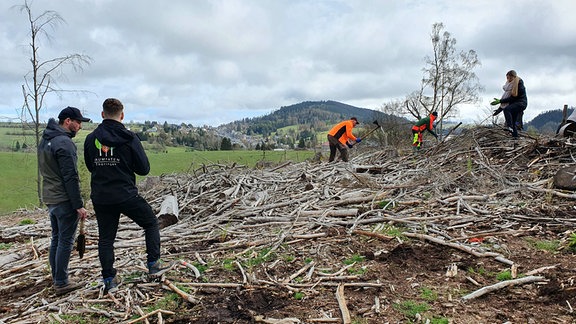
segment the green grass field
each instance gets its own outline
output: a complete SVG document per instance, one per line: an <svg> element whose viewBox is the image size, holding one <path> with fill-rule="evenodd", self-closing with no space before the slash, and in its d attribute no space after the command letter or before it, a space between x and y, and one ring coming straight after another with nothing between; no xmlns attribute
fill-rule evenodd
<svg viewBox="0 0 576 324"><path fill-rule="evenodd" d="M235 163L253 168L258 161L269 161L275 163L280 163L288 160L298 162L306 160L314 155L314 151L187 151L182 147L169 147L166 153L156 153L147 151L151 166L150 175L155 175L190 172L199 168L204 164L230 164ZM0 193L0 215L4 215L20 208L30 209L39 205L36 190L36 165L37 161L35 153L7 152L0 152L0 162L2 166ZM79 152L80 175L84 174L88 178L83 162L82 153ZM80 151L82 145L78 144L82 142L85 136L78 136L75 140Z"/></svg>

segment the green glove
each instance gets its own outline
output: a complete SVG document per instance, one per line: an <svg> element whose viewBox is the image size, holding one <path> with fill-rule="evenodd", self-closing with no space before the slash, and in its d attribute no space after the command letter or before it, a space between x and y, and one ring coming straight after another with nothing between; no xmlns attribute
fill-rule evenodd
<svg viewBox="0 0 576 324"><path fill-rule="evenodd" d="M496 105L500 104L500 99L496 98L493 99L495 100L490 103L492 105Z"/></svg>

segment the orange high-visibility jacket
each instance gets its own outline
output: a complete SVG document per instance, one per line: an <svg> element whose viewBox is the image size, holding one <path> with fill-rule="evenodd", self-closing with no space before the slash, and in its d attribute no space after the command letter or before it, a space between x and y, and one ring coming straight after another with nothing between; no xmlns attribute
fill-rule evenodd
<svg viewBox="0 0 576 324"><path fill-rule="evenodd" d="M348 140L355 141L356 137L352 134L352 130L354 126L353 121L351 120L348 120L341 122L334 126L328 133L330 135L335 137L338 141L344 145L346 145L348 141Z"/></svg>
<svg viewBox="0 0 576 324"><path fill-rule="evenodd" d="M432 132L433 128L433 125L436 118L434 115L431 114L427 117L423 118L416 122L416 123L412 128L413 131L418 132L422 132L425 130Z"/></svg>

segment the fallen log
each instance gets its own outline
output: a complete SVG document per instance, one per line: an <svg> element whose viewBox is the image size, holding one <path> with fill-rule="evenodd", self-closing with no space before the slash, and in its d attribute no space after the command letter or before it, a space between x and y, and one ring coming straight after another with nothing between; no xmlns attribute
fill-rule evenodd
<svg viewBox="0 0 576 324"><path fill-rule="evenodd" d="M160 209L159 216L158 214L159 228L161 229L166 227L177 223L179 219L179 214L178 203L176 195L167 195L161 204Z"/></svg>
<svg viewBox="0 0 576 324"><path fill-rule="evenodd" d="M467 295L462 297L462 300L465 301L477 298L491 292L511 286L524 284L528 283L544 281L546 279L541 276L530 276L522 278L504 281L498 283L493 285L484 287L473 292Z"/></svg>
<svg viewBox="0 0 576 324"><path fill-rule="evenodd" d="M336 293L336 297L341 313L342 318L342 322L345 324L350 324L351 322L351 318L346 302L344 295L344 285L339 285L337 288Z"/></svg>
<svg viewBox="0 0 576 324"><path fill-rule="evenodd" d="M193 304L197 304L199 301L187 293L178 288L167 279L165 279L161 282L165 285L180 296L185 300Z"/></svg>

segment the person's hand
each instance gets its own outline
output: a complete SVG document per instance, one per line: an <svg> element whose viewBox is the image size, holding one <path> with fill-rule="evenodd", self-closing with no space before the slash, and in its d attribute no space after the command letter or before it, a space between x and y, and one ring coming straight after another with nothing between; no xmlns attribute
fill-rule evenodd
<svg viewBox="0 0 576 324"><path fill-rule="evenodd" d="M345 144L349 147L347 148L351 148L354 146L350 143Z"/></svg>
<svg viewBox="0 0 576 324"><path fill-rule="evenodd" d="M356 138L356 143L360 143L362 139L360 138Z"/></svg>
<svg viewBox="0 0 576 324"><path fill-rule="evenodd" d="M87 215L87 211L86 209L82 207L82 208L77 209L77 212L79 219L86 219Z"/></svg>
<svg viewBox="0 0 576 324"><path fill-rule="evenodd" d="M500 99L496 98L494 98L494 100L489 104L494 105L500 104Z"/></svg>
<svg viewBox="0 0 576 324"><path fill-rule="evenodd" d="M503 111L503 108L500 107L498 108L497 109L493 111L493 116L497 116L499 113Z"/></svg>

